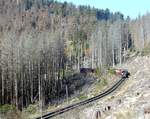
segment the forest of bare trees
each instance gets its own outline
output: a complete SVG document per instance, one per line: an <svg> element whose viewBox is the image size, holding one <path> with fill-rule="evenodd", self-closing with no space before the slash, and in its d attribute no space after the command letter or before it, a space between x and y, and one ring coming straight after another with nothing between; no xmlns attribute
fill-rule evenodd
<svg viewBox="0 0 150 119"><path fill-rule="evenodd" d="M150 50L150 22L149 24L150 18L150 13L147 13L147 14L143 16L139 16L138 19L134 20L131 21L130 26L132 37L133 40L134 38L134 45L137 50L138 48L138 51L143 51L145 54L147 51L147 54Z"/></svg>
<svg viewBox="0 0 150 119"><path fill-rule="evenodd" d="M140 49L148 46L150 41L149 37L150 31L149 23L150 15L148 14L135 20L126 20L121 13L111 13L108 9L104 10L95 9L88 6L76 6L70 3L60 3L56 1L50 0L1 0L0 3L0 105L9 104L15 105L20 110L37 101L43 106L55 99L59 100L64 96L64 92L67 80L65 76L68 70L78 71L82 67L101 68L105 66L114 66L117 64L122 64L126 59L124 53L135 46L135 48Z"/></svg>

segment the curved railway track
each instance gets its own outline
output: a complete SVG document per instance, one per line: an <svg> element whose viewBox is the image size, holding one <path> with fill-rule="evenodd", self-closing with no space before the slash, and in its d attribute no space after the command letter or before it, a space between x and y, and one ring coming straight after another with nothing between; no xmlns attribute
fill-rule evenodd
<svg viewBox="0 0 150 119"><path fill-rule="evenodd" d="M122 78L110 88L108 89L104 92L96 96L85 100L74 104L68 106L57 110L49 113L35 119L48 119L56 116L63 113L76 108L89 103L97 100L105 96L106 96L116 90L125 80L125 78Z"/></svg>

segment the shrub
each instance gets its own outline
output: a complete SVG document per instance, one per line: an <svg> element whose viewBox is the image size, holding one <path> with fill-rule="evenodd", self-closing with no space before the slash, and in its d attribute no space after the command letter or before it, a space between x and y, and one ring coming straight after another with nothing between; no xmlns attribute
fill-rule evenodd
<svg viewBox="0 0 150 119"><path fill-rule="evenodd" d="M14 105L4 104L6 105L1 105L0 108L0 112L2 113L6 113L12 111L16 111L16 107Z"/></svg>
<svg viewBox="0 0 150 119"><path fill-rule="evenodd" d="M147 56L146 55L150 54L150 47L145 47L141 52L142 57L143 56Z"/></svg>
<svg viewBox="0 0 150 119"><path fill-rule="evenodd" d="M98 92L102 90L108 83L107 79L103 78L101 78L101 79L97 81L95 88L95 92Z"/></svg>
<svg viewBox="0 0 150 119"><path fill-rule="evenodd" d="M106 86L108 83L107 79L103 78L101 81L101 85L104 86Z"/></svg>
<svg viewBox="0 0 150 119"><path fill-rule="evenodd" d="M88 99L87 98L87 96L83 95L81 95L77 98L80 100Z"/></svg>
<svg viewBox="0 0 150 119"><path fill-rule="evenodd" d="M33 114L36 113L37 109L37 106L35 105L29 105L26 110L26 112L31 113L29 114Z"/></svg>
<svg viewBox="0 0 150 119"><path fill-rule="evenodd" d="M96 76L101 77L102 76L102 72L100 68L96 68L95 72Z"/></svg>
<svg viewBox="0 0 150 119"><path fill-rule="evenodd" d="M112 74L116 74L116 73L114 68L110 68L109 70L108 68L108 73Z"/></svg>

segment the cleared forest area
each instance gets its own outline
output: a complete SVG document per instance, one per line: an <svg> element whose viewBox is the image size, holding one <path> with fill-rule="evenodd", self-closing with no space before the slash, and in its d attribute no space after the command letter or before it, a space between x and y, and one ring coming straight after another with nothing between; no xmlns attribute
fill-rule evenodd
<svg viewBox="0 0 150 119"><path fill-rule="evenodd" d="M21 110L29 105L39 101L41 108L54 100L58 100L66 97L65 91L69 81L68 76L80 71L78 70L83 67L88 67L96 69L102 73L106 67L114 66L120 63L120 65L128 59L128 53L136 51L142 55L147 55L150 51L150 26L149 22L150 18L150 14L148 12L146 15L142 16L135 20L132 20L128 17L124 18L123 14L118 12L114 13L110 12L109 9L104 10L100 9L92 8L89 6L76 6L68 2L61 3L56 1L50 0L1 0L0 3L0 98L0 106L7 104L14 105L17 109Z"/></svg>

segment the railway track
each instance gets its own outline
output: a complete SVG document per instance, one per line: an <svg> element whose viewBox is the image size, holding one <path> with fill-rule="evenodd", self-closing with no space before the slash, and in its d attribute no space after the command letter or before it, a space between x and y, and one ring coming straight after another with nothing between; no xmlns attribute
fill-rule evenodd
<svg viewBox="0 0 150 119"><path fill-rule="evenodd" d="M76 108L86 104L90 103L99 99L105 96L106 96L114 91L124 82L126 78L122 78L110 88L108 89L104 92L96 96L85 100L78 103L73 104L63 108L57 110L41 116L42 117L35 118L38 119L48 119L56 116L68 111Z"/></svg>

